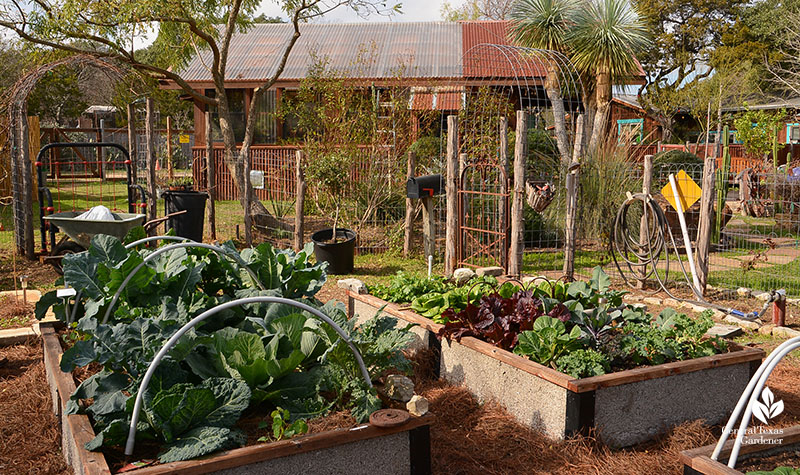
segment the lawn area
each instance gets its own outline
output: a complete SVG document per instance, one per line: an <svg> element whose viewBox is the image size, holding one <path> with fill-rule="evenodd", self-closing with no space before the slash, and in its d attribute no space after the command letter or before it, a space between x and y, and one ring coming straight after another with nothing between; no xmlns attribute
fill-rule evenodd
<svg viewBox="0 0 800 475"><path fill-rule="evenodd" d="M713 271L709 274L708 283L712 285L728 288L734 288L742 286L760 290L785 289L790 296L800 296L800 272L798 272L799 262L791 262L786 264L777 264L767 267L750 270L745 272L741 269L736 269L721 271Z"/></svg>

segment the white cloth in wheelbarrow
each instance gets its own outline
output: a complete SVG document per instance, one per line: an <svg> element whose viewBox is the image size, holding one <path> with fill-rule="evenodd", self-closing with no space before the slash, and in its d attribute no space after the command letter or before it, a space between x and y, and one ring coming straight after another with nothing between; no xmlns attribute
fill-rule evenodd
<svg viewBox="0 0 800 475"><path fill-rule="evenodd" d="M74 219L86 220L101 221L115 221L115 218L112 212L106 207L102 205L100 205L91 208L91 209L75 217Z"/></svg>

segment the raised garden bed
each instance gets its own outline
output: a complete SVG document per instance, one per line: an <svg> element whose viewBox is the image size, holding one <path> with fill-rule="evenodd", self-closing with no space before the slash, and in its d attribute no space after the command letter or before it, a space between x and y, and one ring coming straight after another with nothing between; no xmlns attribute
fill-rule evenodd
<svg viewBox="0 0 800 475"><path fill-rule="evenodd" d="M283 441L262 444L224 451L198 459L157 465L138 469L133 472L139 474L194 474L216 472L231 474L240 473L331 473L372 474L376 473L397 474L430 474L430 453L429 426L435 418L431 414L421 417L413 417L401 426L383 429L367 423L351 429L341 429L306 435ZM61 371L59 363L63 351L53 326L45 324L42 328L45 365L54 403L53 410L61 421L63 453L69 465L80 475L112 473L103 453L87 451L83 445L96 437L87 415L64 415L65 406L76 387L72 374Z"/></svg>
<svg viewBox="0 0 800 475"><path fill-rule="evenodd" d="M578 379L472 337L463 337L460 342L439 342L435 335L443 326L400 305L386 302L376 297L348 290L348 313L363 318L369 318L382 308L389 315L417 325L413 330L419 338L415 346L439 350L439 376L450 383L464 385L482 401L493 399L500 403L521 423L541 430L551 437L559 439L594 428L602 441L613 447L629 446L652 439L672 427L688 420L705 419L708 424L716 424L728 417L750 378L764 357L763 350L731 345L731 352Z"/></svg>
<svg viewBox="0 0 800 475"><path fill-rule="evenodd" d="M780 431L780 434L761 434L754 436L746 436L737 461L737 467L748 466L742 470L732 469L727 466L728 457L735 441L729 440L725 445L718 462L710 458L716 445L714 444L681 452L680 460L684 467L684 475L741 475L746 472L755 470L768 471L774 470L778 466L768 466L775 464L774 460L783 454L800 451L800 426L794 426L783 429L771 429L771 431ZM774 439L766 443L760 442L762 437L766 439ZM775 443L776 439L780 439L780 443ZM779 461L779 465L785 465Z"/></svg>

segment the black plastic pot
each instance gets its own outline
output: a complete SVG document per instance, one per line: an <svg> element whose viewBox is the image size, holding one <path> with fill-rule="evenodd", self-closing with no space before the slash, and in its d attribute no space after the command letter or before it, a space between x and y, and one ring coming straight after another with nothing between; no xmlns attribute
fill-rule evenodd
<svg viewBox="0 0 800 475"><path fill-rule="evenodd" d="M318 262L329 262L328 274L347 274L352 273L354 266L354 258L356 239L356 233L352 230L341 228L337 228L336 232L337 242L332 242L333 230L328 228L316 232L310 237L314 244L314 254Z"/></svg>
<svg viewBox="0 0 800 475"><path fill-rule="evenodd" d="M198 242L202 242L203 236L205 212L205 206L208 194L204 192L190 191L164 191L162 195L165 201L165 210L167 214L185 210L185 213L168 218L167 229L174 229L177 236L188 238Z"/></svg>

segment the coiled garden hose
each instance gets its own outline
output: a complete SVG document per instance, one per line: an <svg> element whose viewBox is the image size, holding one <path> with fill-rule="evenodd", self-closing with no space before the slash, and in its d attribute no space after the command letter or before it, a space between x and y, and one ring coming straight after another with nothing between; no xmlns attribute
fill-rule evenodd
<svg viewBox="0 0 800 475"><path fill-rule="evenodd" d="M651 278L657 281L661 289L671 298L716 310L743 318L752 320L761 317L766 311L770 303L777 298L781 291L773 291L770 299L759 312L746 313L732 308L725 307L708 302L694 285L685 268L669 224L663 211L656 201L648 193L629 194L618 211L614 221L611 243L611 257L622 279L627 285L634 286L634 282L643 282ZM697 300L683 299L673 294L668 288L670 266L672 258L677 261L685 282L692 291ZM658 267L663 261L664 278L658 273ZM643 212L636 216L632 211L640 206ZM632 232L631 224L639 228L639 233Z"/></svg>

